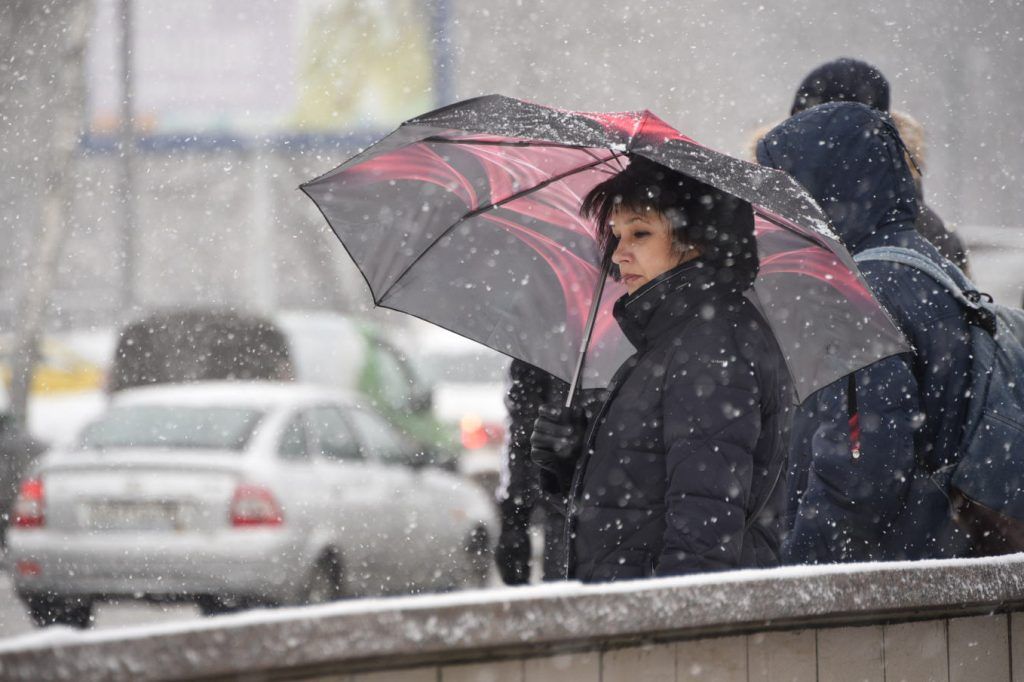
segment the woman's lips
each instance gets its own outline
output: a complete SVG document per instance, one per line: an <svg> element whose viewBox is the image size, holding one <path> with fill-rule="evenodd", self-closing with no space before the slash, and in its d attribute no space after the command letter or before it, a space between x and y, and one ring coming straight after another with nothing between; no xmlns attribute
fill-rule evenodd
<svg viewBox="0 0 1024 682"><path fill-rule="evenodd" d="M629 284L641 278L639 275L631 274L625 274L627 275L622 275L621 279L624 284Z"/></svg>

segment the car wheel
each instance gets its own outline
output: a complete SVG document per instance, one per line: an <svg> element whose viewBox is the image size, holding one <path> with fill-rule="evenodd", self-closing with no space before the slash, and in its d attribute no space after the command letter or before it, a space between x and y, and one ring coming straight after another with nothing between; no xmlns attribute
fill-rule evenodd
<svg viewBox="0 0 1024 682"><path fill-rule="evenodd" d="M334 554L326 554L321 557L313 567L307 580L307 585L302 602L306 605L328 603L340 599L345 595L342 586L342 572L340 562Z"/></svg>
<svg viewBox="0 0 1024 682"><path fill-rule="evenodd" d="M486 587L488 582L493 561L493 551L490 541L488 530L482 526L477 526L471 531L466 540L465 547L469 565L469 574L471 578L471 587Z"/></svg>
<svg viewBox="0 0 1024 682"><path fill-rule="evenodd" d="M27 603L30 615L33 621L37 626L42 627L53 625L65 625L80 629L86 629L91 624L93 605L92 601L84 598L67 598L48 596L28 597Z"/></svg>

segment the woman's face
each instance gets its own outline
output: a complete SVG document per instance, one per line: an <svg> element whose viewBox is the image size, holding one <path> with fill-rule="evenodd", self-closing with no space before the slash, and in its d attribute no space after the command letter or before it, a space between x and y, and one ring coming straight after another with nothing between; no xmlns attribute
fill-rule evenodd
<svg viewBox="0 0 1024 682"><path fill-rule="evenodd" d="M680 264L699 256L699 250L695 247L681 247L672 240L671 227L665 215L653 210L640 210L621 206L614 209L609 220L611 231L618 243L612 255L612 262L619 267L622 282L630 295L648 282Z"/></svg>

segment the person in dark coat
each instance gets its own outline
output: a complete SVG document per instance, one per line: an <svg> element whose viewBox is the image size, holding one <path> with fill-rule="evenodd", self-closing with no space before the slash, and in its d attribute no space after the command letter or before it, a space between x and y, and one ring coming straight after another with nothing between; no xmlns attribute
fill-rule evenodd
<svg viewBox="0 0 1024 682"><path fill-rule="evenodd" d="M564 491L551 473L538 467L530 458L531 439L540 408L544 404L564 404L569 388L567 383L545 371L520 360L512 360L509 371L509 385L505 400L508 417L508 436L497 495L501 521L501 531L495 550L495 559L502 581L508 585L526 584L530 580L532 551L530 529L532 524L539 524L543 532L542 579L547 581L563 579L565 508ZM598 388L581 391L578 399L582 407L584 420L595 413L603 401L605 392Z"/></svg>
<svg viewBox="0 0 1024 682"><path fill-rule="evenodd" d="M964 551L966 539L952 521L946 492L934 484L929 476L952 461L965 418L969 357L967 323L958 303L924 274L900 264L870 261L859 266L872 291L914 348L914 352L884 359L812 395L798 410L793 427L788 509L791 526L783 551L785 561L796 563L910 559L955 556ZM953 266L913 227L918 211L915 187L897 131L885 114L858 103L828 103L797 114L768 133L757 146L758 162L788 172L802 184L827 213L842 242L854 254L873 247L891 245L914 249L945 269Z"/></svg>
<svg viewBox="0 0 1024 682"><path fill-rule="evenodd" d="M580 425L544 405L534 431L532 458L568 487L566 577L595 582L778 565L788 426L793 395L784 359L767 324L743 292L752 286L758 267L752 207L747 203L639 156L625 170L594 188L583 203L583 215L596 221L627 293L615 303L614 316L636 350L611 380L608 399L590 422L580 451Z"/></svg>
<svg viewBox="0 0 1024 682"><path fill-rule="evenodd" d="M860 60L848 58L840 58L821 65L809 73L801 83L794 97L790 114L794 115L820 104L832 102L858 102L882 112L890 113L890 83L877 68ZM893 120L905 144L906 152L911 155L911 171L915 176L918 212L915 222L916 229L937 247L941 254L966 272L969 270L966 249L956 233L949 229L935 211L926 205L923 198L922 175L925 165L922 126L907 114L892 112Z"/></svg>
<svg viewBox="0 0 1024 682"><path fill-rule="evenodd" d="M541 404L563 402L569 388L565 382L540 369L520 360L512 360L509 371L509 386L505 401L509 417L507 441L498 496L501 530L495 550L495 559L502 581L508 585L527 584L530 578L530 564L532 551L530 533L531 522L537 513L541 515L544 534L543 575L545 580L561 579L561 547L565 515L556 505L545 504L545 491L541 488L540 471L530 458L530 441Z"/></svg>

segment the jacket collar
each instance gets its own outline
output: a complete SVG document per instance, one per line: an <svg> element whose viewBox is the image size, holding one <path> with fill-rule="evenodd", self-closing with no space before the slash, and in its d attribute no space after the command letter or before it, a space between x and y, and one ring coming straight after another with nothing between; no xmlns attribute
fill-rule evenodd
<svg viewBox="0 0 1024 682"><path fill-rule="evenodd" d="M640 351L677 324L690 318L700 302L706 300L712 287L707 281L704 271L705 266L699 258L674 268L651 280L632 294L624 295L616 301L613 313L627 339Z"/></svg>

